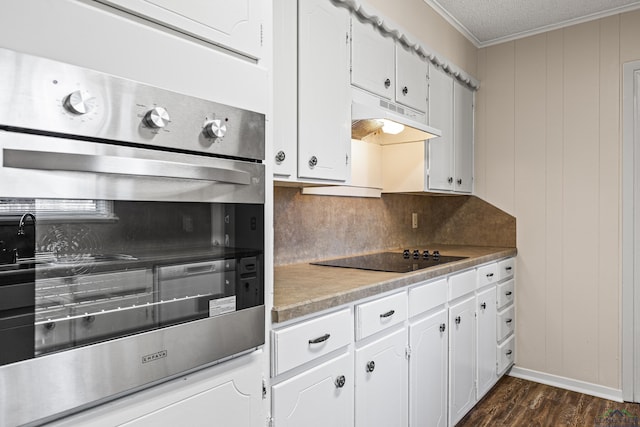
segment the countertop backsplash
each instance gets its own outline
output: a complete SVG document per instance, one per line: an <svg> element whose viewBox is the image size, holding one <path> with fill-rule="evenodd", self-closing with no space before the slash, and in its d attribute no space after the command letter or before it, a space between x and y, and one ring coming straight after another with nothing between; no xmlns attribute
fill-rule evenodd
<svg viewBox="0 0 640 427"><path fill-rule="evenodd" d="M302 195L299 188L274 187L274 262L277 266L393 249L410 248L431 249L434 244L509 247L516 247L516 223L514 217L474 196L462 195L383 194L381 198L363 198L328 196ZM418 229L412 229L412 213L418 213Z"/></svg>

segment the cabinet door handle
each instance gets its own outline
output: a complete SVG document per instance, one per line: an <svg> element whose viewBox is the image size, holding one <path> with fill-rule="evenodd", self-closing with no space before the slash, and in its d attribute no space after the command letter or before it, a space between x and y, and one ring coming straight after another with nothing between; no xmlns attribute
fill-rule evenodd
<svg viewBox="0 0 640 427"><path fill-rule="evenodd" d="M281 150L276 154L275 159L277 163L280 163L284 161L286 157L286 155L284 151Z"/></svg>
<svg viewBox="0 0 640 427"><path fill-rule="evenodd" d="M510 356L512 354L512 350L507 350L506 353L507 356Z"/></svg>
<svg viewBox="0 0 640 427"><path fill-rule="evenodd" d="M506 319L505 322L508 324L512 323L513 319L509 318L510 319Z"/></svg>
<svg viewBox="0 0 640 427"><path fill-rule="evenodd" d="M380 318L387 318L391 316L395 313L395 310L391 310L385 313L381 314L380 313Z"/></svg>
<svg viewBox="0 0 640 427"><path fill-rule="evenodd" d="M375 362L373 361L369 361L366 365L366 372L373 372L375 368Z"/></svg>
<svg viewBox="0 0 640 427"><path fill-rule="evenodd" d="M483 310L486 309L486 302L483 302L480 306Z"/></svg>
<svg viewBox="0 0 640 427"><path fill-rule="evenodd" d="M406 95L408 94L408 87L406 86L404 86L402 90L403 95L407 96Z"/></svg>
<svg viewBox="0 0 640 427"><path fill-rule="evenodd" d="M384 82L384 84L385 88L389 88L391 84L391 82L389 78L387 78Z"/></svg>
<svg viewBox="0 0 640 427"><path fill-rule="evenodd" d="M318 160L316 156L313 156L309 159L308 164L310 168L314 168L318 163Z"/></svg>
<svg viewBox="0 0 640 427"><path fill-rule="evenodd" d="M512 294L512 292L510 291L508 291L506 292L505 293L506 296L511 296Z"/></svg>
<svg viewBox="0 0 640 427"><path fill-rule="evenodd" d="M449 177L447 180L447 181L449 184L453 183L453 177Z"/></svg>
<svg viewBox="0 0 640 427"><path fill-rule="evenodd" d="M445 323L441 323L439 328L440 332L445 332L446 328L446 327Z"/></svg>
<svg viewBox="0 0 640 427"><path fill-rule="evenodd" d="M458 185L462 185L462 181L463 182L461 178L457 180Z"/></svg>
<svg viewBox="0 0 640 427"><path fill-rule="evenodd" d="M461 322L461 317L459 316L458 315L455 319L455 323L458 324L462 323Z"/></svg>
<svg viewBox="0 0 640 427"><path fill-rule="evenodd" d="M345 383L346 383L346 379L344 375L341 375L336 378L335 383L336 388L340 388L344 387Z"/></svg>
<svg viewBox="0 0 640 427"><path fill-rule="evenodd" d="M328 333L324 335L316 338L315 339L311 339L308 341L310 345L311 344L316 344L321 343L327 341L330 337L330 333L329 335Z"/></svg>

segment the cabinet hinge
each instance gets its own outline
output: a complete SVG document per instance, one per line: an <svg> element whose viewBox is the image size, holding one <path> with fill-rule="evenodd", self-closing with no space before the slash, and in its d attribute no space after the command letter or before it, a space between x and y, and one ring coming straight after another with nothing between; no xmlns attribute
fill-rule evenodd
<svg viewBox="0 0 640 427"><path fill-rule="evenodd" d="M260 46L263 47L263 24L260 24Z"/></svg>
<svg viewBox="0 0 640 427"><path fill-rule="evenodd" d="M267 396L266 380L263 377L262 382L262 399L265 400Z"/></svg>
<svg viewBox="0 0 640 427"><path fill-rule="evenodd" d="M411 356L411 347L409 346L408 345L405 349L405 356L407 360L409 360Z"/></svg>
<svg viewBox="0 0 640 427"><path fill-rule="evenodd" d="M349 32L347 32L346 35L346 43L348 46L349 42Z"/></svg>
<svg viewBox="0 0 640 427"><path fill-rule="evenodd" d="M346 154L345 157L345 164L348 165L349 163L349 154Z"/></svg>

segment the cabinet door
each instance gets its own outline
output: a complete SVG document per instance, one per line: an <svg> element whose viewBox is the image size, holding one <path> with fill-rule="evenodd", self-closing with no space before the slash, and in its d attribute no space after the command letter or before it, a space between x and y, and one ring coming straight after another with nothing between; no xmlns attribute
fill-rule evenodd
<svg viewBox="0 0 640 427"><path fill-rule="evenodd" d="M454 141L455 175L454 182L456 191L461 192L471 193L473 186L473 129L474 125L473 106L473 99L474 95L472 90L455 81L454 84Z"/></svg>
<svg viewBox="0 0 640 427"><path fill-rule="evenodd" d="M336 7L326 0L299 1L298 54L298 175L302 178L312 178L340 181L346 181L349 176L350 128L351 118L350 103L349 62L348 40L349 36L349 12L344 8Z"/></svg>
<svg viewBox="0 0 640 427"><path fill-rule="evenodd" d="M236 0L232 2L221 0L211 0L202 2L166 0L101 0L117 7L147 18L186 33L190 34L254 58L260 58L262 45L261 38L263 15L262 0Z"/></svg>
<svg viewBox="0 0 640 427"><path fill-rule="evenodd" d="M289 0L273 0L273 58L272 71L274 96L271 123L273 134L273 153L274 175L290 179L297 179L297 102L298 98L297 85L297 40L298 16L297 2Z"/></svg>
<svg viewBox="0 0 640 427"><path fill-rule="evenodd" d="M422 60L419 56L411 51L407 50L400 44L396 44L396 100L397 102L422 112L427 112L427 97L428 83L427 79L428 71L428 67L427 62Z"/></svg>
<svg viewBox="0 0 640 427"><path fill-rule="evenodd" d="M496 317L497 313L496 306L497 295L495 285L490 288L477 294L477 297L477 362L477 399L479 399L494 385L497 380L496 365Z"/></svg>
<svg viewBox="0 0 640 427"><path fill-rule="evenodd" d="M330 426L343 427L353 426L353 393L354 389L353 368L353 358L352 353L347 353L304 372L272 387L272 416L276 427L323 427Z"/></svg>
<svg viewBox="0 0 640 427"><path fill-rule="evenodd" d="M359 427L386 427L390 426L399 427L407 426L407 361L406 356L407 332L405 327L356 350L355 363L356 388L355 405L355 425Z"/></svg>
<svg viewBox="0 0 640 427"><path fill-rule="evenodd" d="M429 125L442 131L442 136L428 140L428 187L432 190L453 190L453 156L454 152L453 141L453 79L437 67L430 65L429 70L429 116Z"/></svg>
<svg viewBox="0 0 640 427"><path fill-rule="evenodd" d="M363 23L352 17L351 24L351 84L386 98L392 100L395 93L394 46L394 40L383 36L369 23Z"/></svg>
<svg viewBox="0 0 640 427"><path fill-rule="evenodd" d="M443 427L447 426L447 356L448 352L447 341L447 313L445 308L409 326L409 342L411 350L411 355L409 365L409 426L422 426Z"/></svg>
<svg viewBox="0 0 640 427"><path fill-rule="evenodd" d="M449 425L453 426L473 407L476 401L474 384L475 380L475 338L476 334L475 321L475 294L468 298L451 306L449 310L449 410L450 421Z"/></svg>

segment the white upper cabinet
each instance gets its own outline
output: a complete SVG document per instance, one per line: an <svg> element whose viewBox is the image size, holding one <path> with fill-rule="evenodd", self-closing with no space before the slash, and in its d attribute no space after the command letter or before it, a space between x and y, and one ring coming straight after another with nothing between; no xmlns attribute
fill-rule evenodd
<svg viewBox="0 0 640 427"><path fill-rule="evenodd" d="M158 0L99 0L102 2L177 30L253 58L259 58L263 57L262 46L262 28L264 17L263 2L259 0L236 0L232 2L221 0L212 0L196 2L192 1Z"/></svg>
<svg viewBox="0 0 640 427"><path fill-rule="evenodd" d="M428 172L427 186L430 191L452 191L464 193L471 193L473 189L473 138L474 116L474 95L473 91L452 78L437 67L430 65L429 76L429 125L442 130L442 136L428 140Z"/></svg>
<svg viewBox="0 0 640 427"><path fill-rule="evenodd" d="M384 37L369 23L363 23L352 17L351 24L352 39L351 48L351 84L390 100L393 100L395 92L395 72L394 59L395 51L393 38Z"/></svg>
<svg viewBox="0 0 640 427"><path fill-rule="evenodd" d="M428 72L428 64L421 57L406 49L401 44L396 44L396 101L404 105L422 112L427 112Z"/></svg>
<svg viewBox="0 0 640 427"><path fill-rule="evenodd" d="M473 183L473 131L474 125L473 102L474 96L473 91L456 81L454 85L454 165L455 175L454 179L455 191L468 193L472 193Z"/></svg>
<svg viewBox="0 0 640 427"><path fill-rule="evenodd" d="M350 168L351 121L349 71L349 13L347 9L334 6L331 2L324 0L299 1L298 13L298 176L302 178L344 181L349 180Z"/></svg>
<svg viewBox="0 0 640 427"><path fill-rule="evenodd" d="M454 163L453 158L454 154L453 139L453 79L442 70L430 64L429 77L429 97L431 106L428 117L429 125L441 130L442 136L433 139L428 142L429 159L428 186L430 190L443 190L448 191L453 190L453 171Z"/></svg>
<svg viewBox="0 0 640 427"><path fill-rule="evenodd" d="M363 23L353 16L351 23L351 84L379 96L423 113L427 112L428 74L428 64L416 54L395 42L393 38L384 36L370 23Z"/></svg>

